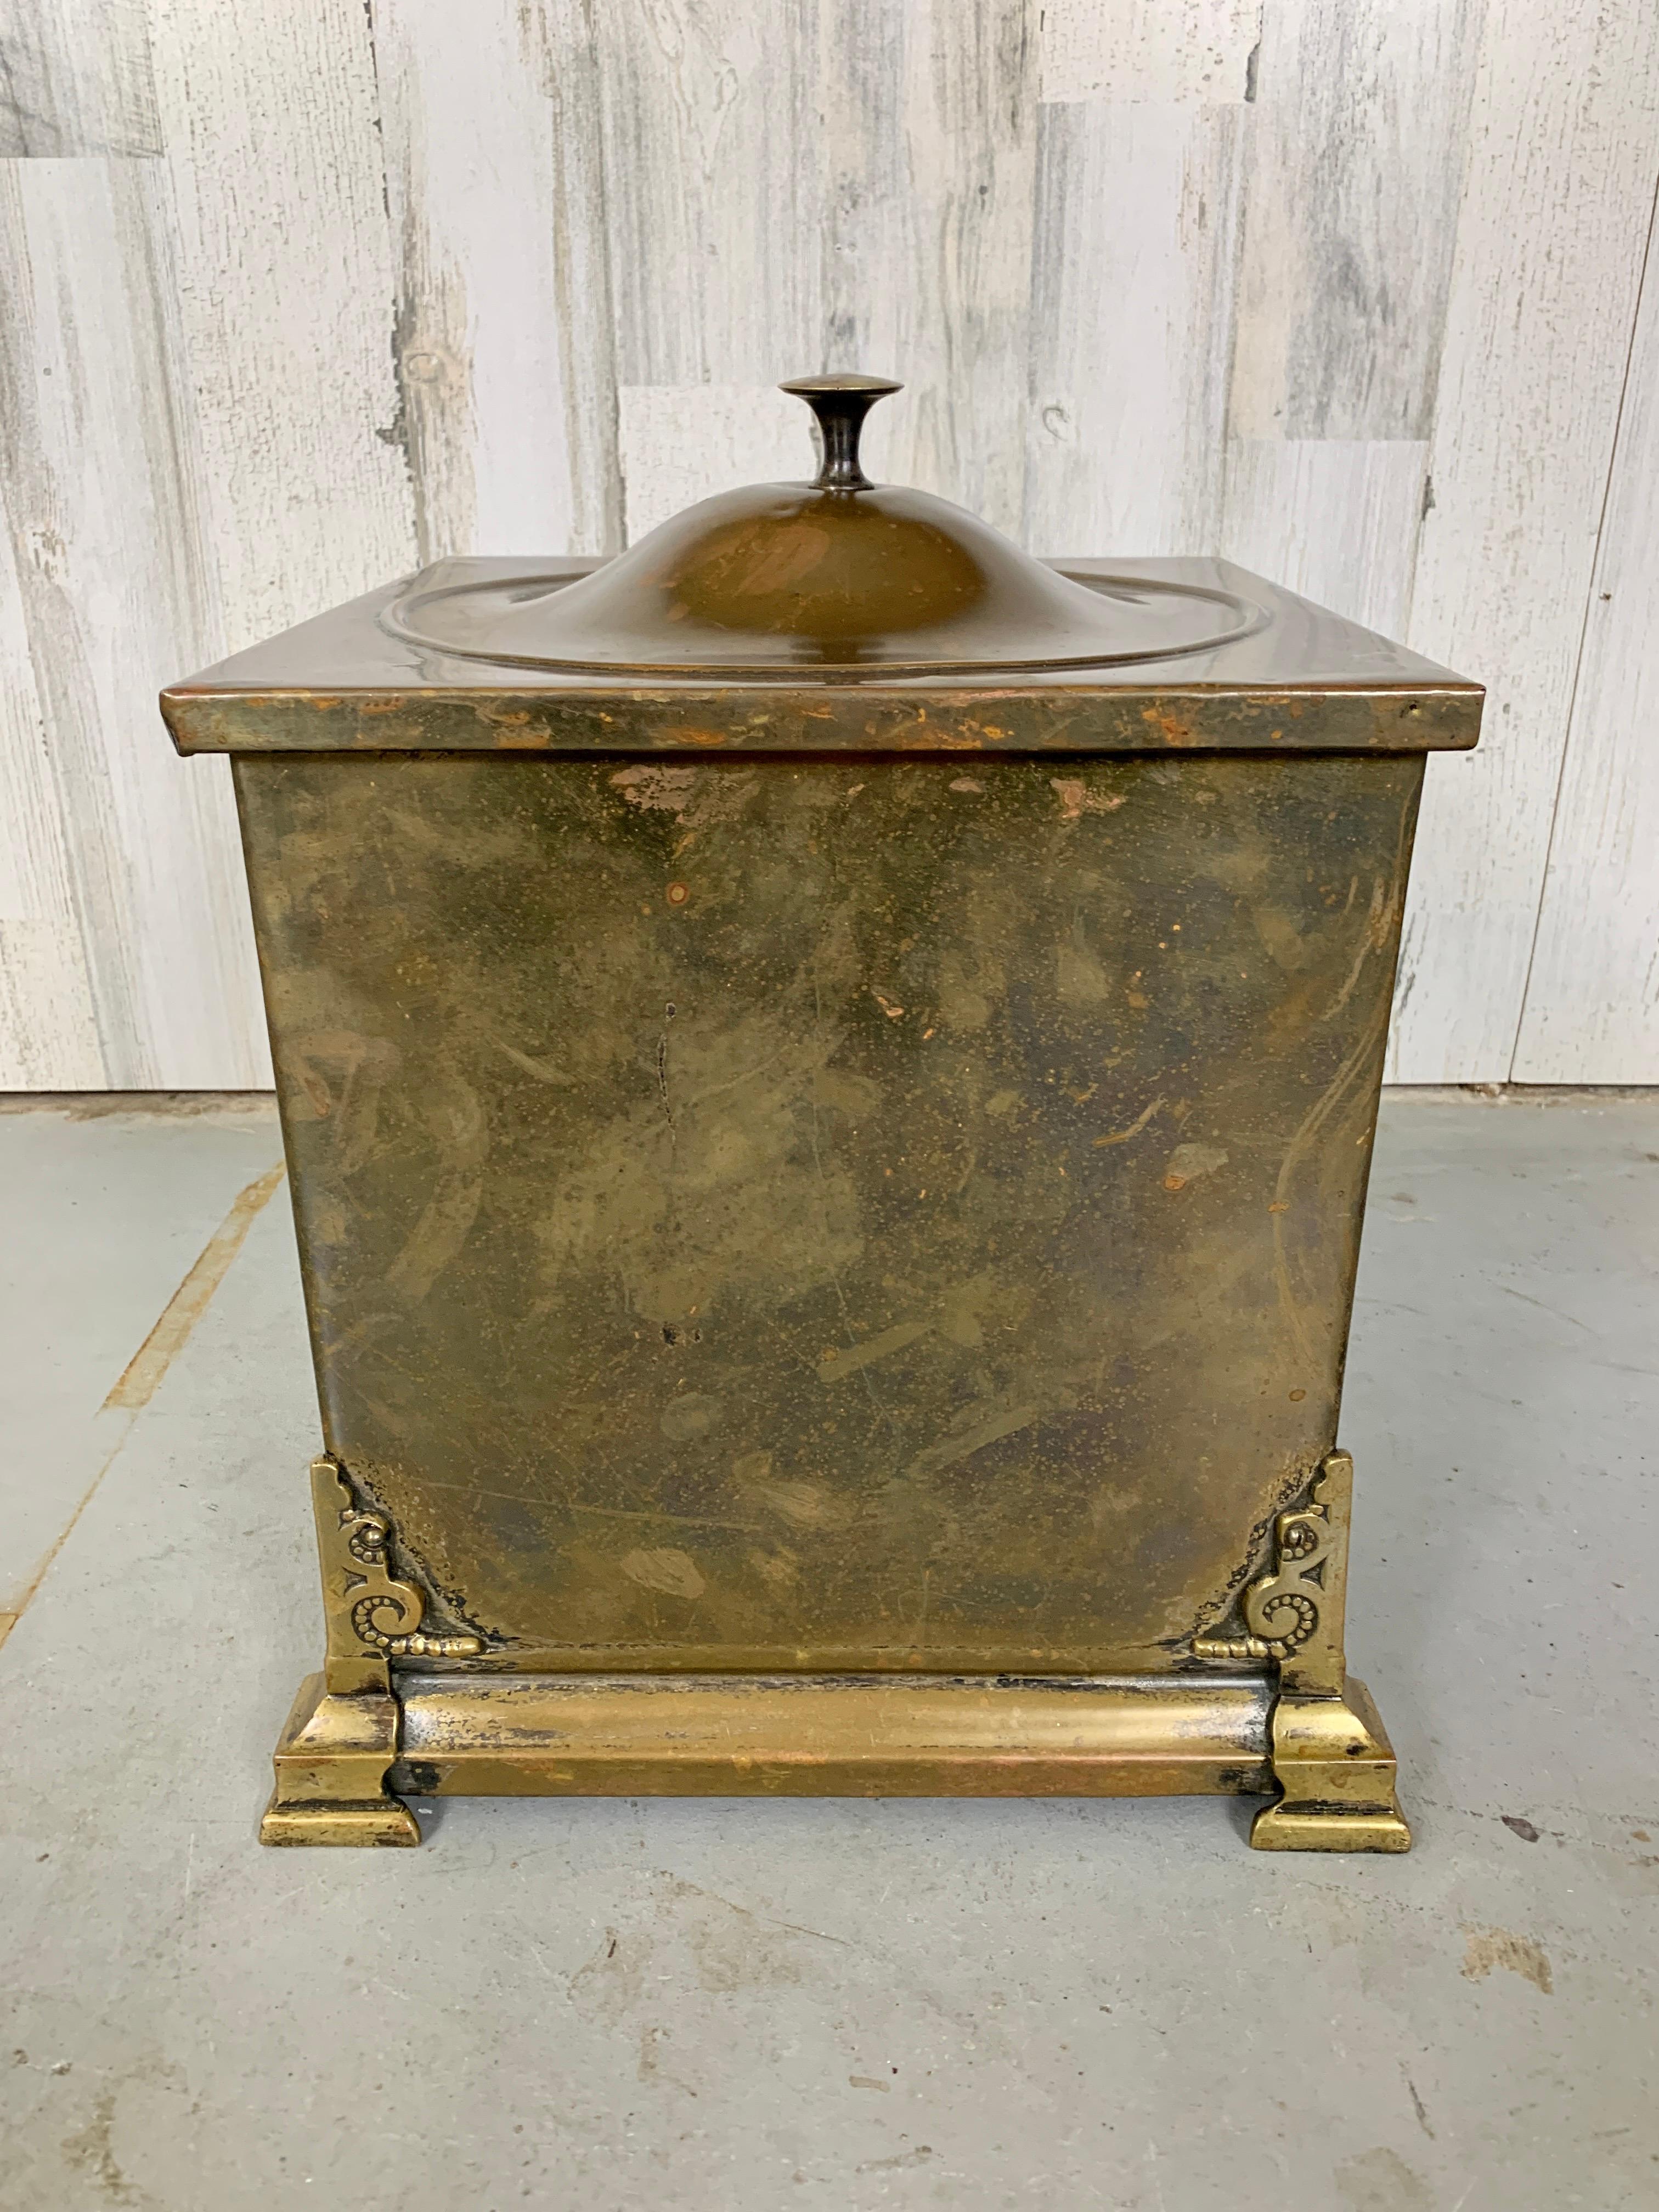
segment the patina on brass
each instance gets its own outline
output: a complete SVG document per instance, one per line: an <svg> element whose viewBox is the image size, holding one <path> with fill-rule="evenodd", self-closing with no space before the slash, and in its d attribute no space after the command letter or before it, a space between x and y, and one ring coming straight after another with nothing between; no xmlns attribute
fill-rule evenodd
<svg viewBox="0 0 1659 2212"><path fill-rule="evenodd" d="M622 556L583 579L560 573L420 579L382 617L391 633L424 649L541 670L716 675L728 684L804 673L820 683L896 676L1080 667L1194 652L1248 635L1261 623L1261 610L1224 587L1148 577L1074 578L1034 561L975 516L923 491L873 485L860 469L858 442L864 416L873 401L902 387L884 379L837 376L795 380L783 388L806 399L817 416L823 466L810 483L757 484L720 494L669 520Z"/></svg>
<svg viewBox="0 0 1659 2212"><path fill-rule="evenodd" d="M582 586L583 564L464 562L375 594L164 695L180 748L233 751L329 1455L313 1471L330 1640L281 1741L267 1841L418 1841L395 1792L1281 1793L1252 1833L1262 1848L1406 1849L1387 1738L1341 1654L1351 1466L1334 1446L1344 1352L1409 852L1425 750L1474 742L1479 689L1219 562L1036 565L944 502L866 486L849 426L870 380L808 380L825 414L820 479L705 502ZM847 548L897 517L957 550L906 554L861 612ZM903 577L925 615L958 556L991 580L937 619L904 623ZM1097 629L1089 665L1048 664L1053 609ZM683 629L681 665L626 657Z"/></svg>
<svg viewBox="0 0 1659 2212"><path fill-rule="evenodd" d="M1405 1851L1412 1840L1395 1795L1395 1759L1368 1692L1346 1669L1344 1629L1353 1462L1346 1452L1334 1451L1325 1458L1306 1504L1275 1516L1273 1565L1245 1590L1240 1609L1246 1634L1194 1638L1194 1656L1230 1663L1270 1659L1278 1664L1279 1692L1273 1713L1271 1756L1282 1797L1255 1817L1250 1840L1256 1849Z"/></svg>

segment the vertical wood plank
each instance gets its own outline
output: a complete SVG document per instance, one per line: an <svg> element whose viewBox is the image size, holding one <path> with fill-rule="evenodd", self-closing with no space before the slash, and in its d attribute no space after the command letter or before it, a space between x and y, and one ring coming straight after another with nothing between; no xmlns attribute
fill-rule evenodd
<svg viewBox="0 0 1659 2212"><path fill-rule="evenodd" d="M623 545L622 483L617 451L617 362L601 112L601 87L605 55L599 33L603 0L523 0L527 44L537 58L543 92L550 105L555 155L555 189L551 213L557 324L561 340L566 447L570 458L571 537L573 551L612 554Z"/></svg>
<svg viewBox="0 0 1659 2212"><path fill-rule="evenodd" d="M1422 441L1429 435L1449 276L1475 49L1469 0L1267 0L1257 71L1231 402L1233 433L1242 438Z"/></svg>
<svg viewBox="0 0 1659 2212"><path fill-rule="evenodd" d="M1425 497L1428 447L1425 441L1254 438L1231 441L1227 457L1225 549L1229 557L1380 632L1400 636L1405 629L1409 606L1411 560Z"/></svg>
<svg viewBox="0 0 1659 2212"><path fill-rule="evenodd" d="M1218 538L1241 156L1249 112L1241 105L1175 106L1161 100L1048 103L1040 109L1027 446L1025 541L1040 554L1170 555L1211 549Z"/></svg>
<svg viewBox="0 0 1659 2212"><path fill-rule="evenodd" d="M182 774L156 729L153 693L169 673L203 657L216 625L210 580L200 564L184 497L190 477L188 428L174 405L166 312L172 285L156 245L163 229L158 163L33 160L6 165L3 218L12 307L0 359L0 408L15 438L4 494L20 595L40 707L79 950L56 939L51 957L62 974L83 964L95 1007L101 1080L116 1088L238 1087L264 1079L263 1042L226 778ZM75 1054L64 1077L85 1079L84 1054Z"/></svg>
<svg viewBox="0 0 1659 2212"><path fill-rule="evenodd" d="M0 527L0 1091L98 1087L105 1079L93 997L75 911L70 864L49 751L47 730L31 664L30 642L9 528ZM14 235L16 212L12 179L0 170L0 202L9 202Z"/></svg>
<svg viewBox="0 0 1659 2212"><path fill-rule="evenodd" d="M1041 98L1046 102L1086 100L1205 105L1244 101L1253 97L1255 64L1261 34L1262 0L1043 0Z"/></svg>
<svg viewBox="0 0 1659 2212"><path fill-rule="evenodd" d="M1256 68L1231 386L1221 550L1373 627L1399 632L1406 618L1422 503L1474 56L1472 0L1267 0Z"/></svg>
<svg viewBox="0 0 1659 2212"><path fill-rule="evenodd" d="M481 0L462 10L445 0L374 0L373 25L392 223L399 260L395 345L422 562L465 552L534 554L615 550L614 380L608 299L576 299L562 265L572 237L590 234L601 219L596 163L578 164L597 132L591 85L584 113L580 76L585 37L572 38L565 15L546 17L511 0Z"/></svg>
<svg viewBox="0 0 1659 2212"><path fill-rule="evenodd" d="M1515 0L1492 0L1483 42L1430 463L1433 505L1423 525L1407 639L1415 647L1488 682L1489 701L1481 749L1430 762L1402 951L1391 1076L1410 1082L1506 1079L1514 1055L1571 697L1659 161L1659 10L1565 0L1544 17Z"/></svg>
<svg viewBox="0 0 1659 2212"><path fill-rule="evenodd" d="M594 12L617 384L629 386L769 385L813 365L819 348L815 146L818 128L811 77L812 0L785 0L758 9L748 0L618 0Z"/></svg>
<svg viewBox="0 0 1659 2212"><path fill-rule="evenodd" d="M28 0L9 9L0 52L0 158L152 155L161 150L151 62L148 0Z"/></svg>
<svg viewBox="0 0 1659 2212"><path fill-rule="evenodd" d="M217 0L155 0L153 59L176 218L176 276L185 365L195 421L200 470L188 495L196 526L214 554L227 648L234 649L407 569L415 556L412 508L392 365L392 270L368 23L357 0L307 0L307 5L227 9Z"/></svg>
<svg viewBox="0 0 1659 2212"><path fill-rule="evenodd" d="M908 389L872 416L867 445L873 469L957 498L1015 533L1021 529L1035 155L1036 55L1033 1L798 0L759 11L735 1L635 0L598 16L618 385L643 392L697 386L758 388L817 366L900 368Z"/></svg>
<svg viewBox="0 0 1659 2212"><path fill-rule="evenodd" d="M1523 1083L1659 1084L1659 747L1653 742L1659 719L1659 267L1651 239L1593 585L1534 957L1512 1076Z"/></svg>
<svg viewBox="0 0 1659 2212"><path fill-rule="evenodd" d="M757 481L799 482L811 477L817 467L811 418L801 401L771 386L711 386L695 387L623 386L619 397L618 447L626 495L625 532L629 544L686 507L721 490Z"/></svg>
<svg viewBox="0 0 1659 2212"><path fill-rule="evenodd" d="M227 10L212 0L153 0L152 59L170 201L174 374L191 433L180 479L181 532L210 559L216 652L234 649L410 568L415 554L411 491L392 361L393 281L368 17L355 0L310 0L305 7ZM203 837L218 911L238 916L218 937L240 979L218 1062L249 1073L204 1074L202 1048L161 1053L165 1081L184 1086L270 1080L263 1021L246 949L246 902L228 784L192 779L193 803L211 821ZM164 754L146 756L145 774L178 775Z"/></svg>
<svg viewBox="0 0 1659 2212"><path fill-rule="evenodd" d="M869 367L902 375L908 389L872 416L870 449L876 470L958 501L1017 538L1024 526L1026 397L1036 189L1037 0L825 0L819 28L817 76L827 183L824 197L824 321L832 367Z"/></svg>
<svg viewBox="0 0 1659 2212"><path fill-rule="evenodd" d="M13 1024L29 1080L132 1087L239 1087L270 1080L228 780L220 763L179 767L156 725L153 693L161 682L406 566L413 547L391 369L391 283L371 71L362 15L343 0L295 10L224 11L206 0L156 0L152 18L121 4L94 21L78 0L50 0L32 23L33 59L10 129L34 156L9 167L5 225L17 272L5 354L5 415L15 458L6 490L9 526L51 781L13 794L19 810L56 813L52 835L37 823L16 924L33 974ZM96 1017L97 1077L71 1018L79 973ZM137 159L49 158L46 147L118 150ZM70 1033L60 1035L46 994L61 994ZM64 897L52 898L53 852L61 856Z"/></svg>

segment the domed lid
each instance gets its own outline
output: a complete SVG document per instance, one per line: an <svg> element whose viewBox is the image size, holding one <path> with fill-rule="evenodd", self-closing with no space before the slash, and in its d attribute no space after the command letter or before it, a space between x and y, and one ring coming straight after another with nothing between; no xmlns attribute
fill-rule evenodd
<svg viewBox="0 0 1659 2212"><path fill-rule="evenodd" d="M800 379L781 387L805 399L818 420L823 465L811 482L756 483L699 502L659 526L624 554L580 579L531 574L427 589L418 580L382 617L392 635L433 651L523 667L665 677L837 680L1119 663L1206 650L1244 635L1263 618L1252 604L1222 590L1137 578L1071 578L1033 559L981 520L944 499L914 489L874 486L859 465L860 430L870 406L902 386L882 378L842 374Z"/></svg>

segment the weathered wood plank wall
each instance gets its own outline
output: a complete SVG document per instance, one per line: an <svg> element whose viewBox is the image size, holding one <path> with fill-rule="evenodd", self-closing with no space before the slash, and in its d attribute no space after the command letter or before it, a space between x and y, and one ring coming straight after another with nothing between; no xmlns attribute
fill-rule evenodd
<svg viewBox="0 0 1659 2212"><path fill-rule="evenodd" d="M0 0L9 17L0 70L0 400L7 449L0 580L0 1086L149 1088L260 1085L267 1074L230 807L216 763L174 763L152 710L159 682L427 558L453 551L610 551L708 489L803 465L801 421L775 381L812 366L889 368L908 389L872 422L877 466L975 506L1040 552L1224 551L1486 679L1493 698L1482 751L1432 762L1390 1070L1401 1080L1659 1081L1659 760L1644 716L1659 704L1659 268L1647 258L1659 171L1659 10L1639 0Z"/></svg>

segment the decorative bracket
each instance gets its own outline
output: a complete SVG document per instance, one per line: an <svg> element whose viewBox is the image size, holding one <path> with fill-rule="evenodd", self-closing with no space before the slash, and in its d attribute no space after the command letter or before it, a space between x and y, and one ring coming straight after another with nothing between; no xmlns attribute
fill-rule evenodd
<svg viewBox="0 0 1659 2212"><path fill-rule="evenodd" d="M1346 1674L1344 1636L1352 1462L1346 1452L1333 1451L1322 1462L1306 1505L1279 1513L1274 1522L1275 1557L1271 1571L1247 1588L1242 1602L1245 1636L1194 1638L1194 1656L1212 1660L1273 1660L1279 1669L1279 1691L1271 1723L1271 1758L1282 1796L1256 1814L1249 1839L1255 1849L1400 1851L1409 1849L1412 1837L1395 1797L1395 1755L1365 1686Z"/></svg>
<svg viewBox="0 0 1659 2212"><path fill-rule="evenodd" d="M398 1755L399 1713L387 1662L395 1656L474 1656L484 1648L477 1635L437 1635L422 1631L428 1595L412 1582L393 1577L390 1565L391 1527L385 1516L362 1505L337 1461L325 1455L313 1462L311 1471L327 1634L325 1671L304 1683L275 1753L276 1787L261 1826L261 1841L275 1844L419 1844L421 1830L406 1805L386 1789L385 1777Z"/></svg>
<svg viewBox="0 0 1659 2212"><path fill-rule="evenodd" d="M1247 1588L1241 1605L1248 1635L1232 1638L1206 1636L1193 1639L1194 1656L1219 1660L1273 1659L1280 1665L1282 1686L1287 1691L1340 1694L1345 1678L1344 1642L1346 1583L1352 1472L1352 1456L1338 1450L1327 1455L1315 1480L1308 1504L1279 1513L1274 1522L1275 1559L1272 1570Z"/></svg>
<svg viewBox="0 0 1659 2212"><path fill-rule="evenodd" d="M330 1689L348 1692L386 1684L386 1662L396 1656L476 1656L484 1647L475 1635L439 1635L422 1631L428 1595L411 1582L392 1577L389 1559L391 1526L384 1516L361 1505L337 1460L325 1455L313 1462L311 1472L327 1630L327 1669Z"/></svg>

